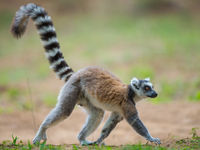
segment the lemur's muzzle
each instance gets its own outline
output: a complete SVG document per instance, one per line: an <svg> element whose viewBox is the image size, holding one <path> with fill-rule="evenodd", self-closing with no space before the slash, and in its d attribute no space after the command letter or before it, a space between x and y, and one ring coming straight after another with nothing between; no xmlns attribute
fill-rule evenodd
<svg viewBox="0 0 200 150"><path fill-rule="evenodd" d="M150 94L147 96L153 98L157 97L158 94L153 90L152 90Z"/></svg>

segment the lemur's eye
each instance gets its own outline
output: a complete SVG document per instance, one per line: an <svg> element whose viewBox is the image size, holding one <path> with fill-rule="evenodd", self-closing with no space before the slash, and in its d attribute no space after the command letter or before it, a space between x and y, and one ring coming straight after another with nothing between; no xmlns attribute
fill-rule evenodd
<svg viewBox="0 0 200 150"><path fill-rule="evenodd" d="M144 89L145 91L149 91L150 89L150 87L149 86L145 86Z"/></svg>

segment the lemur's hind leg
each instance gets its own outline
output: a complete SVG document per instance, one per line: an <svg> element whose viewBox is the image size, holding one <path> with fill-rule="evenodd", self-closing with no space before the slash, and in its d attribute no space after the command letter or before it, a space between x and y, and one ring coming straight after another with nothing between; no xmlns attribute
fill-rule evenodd
<svg viewBox="0 0 200 150"><path fill-rule="evenodd" d="M110 134L112 130L116 127L117 123L119 123L122 119L123 121L123 118L120 114L116 112L112 112L109 118L106 122L101 132L101 134L97 141L94 142L94 144L101 144L106 137Z"/></svg>
<svg viewBox="0 0 200 150"><path fill-rule="evenodd" d="M83 107L87 110L88 116L86 122L78 136L78 138L80 142L81 145L89 145L93 143L94 142L90 142L85 139L94 131L95 131L95 130L99 125L103 117L104 113L105 112L101 109L97 108L91 104L90 103L86 106Z"/></svg>
<svg viewBox="0 0 200 150"><path fill-rule="evenodd" d="M59 122L67 118L71 113L74 108L75 105L78 99L79 93L79 92L78 88L72 85L66 84L62 89L59 95L57 104L55 108L50 112L40 126L40 127L33 141L34 144L39 142L42 140L46 141L46 130L50 127L57 124Z"/></svg>

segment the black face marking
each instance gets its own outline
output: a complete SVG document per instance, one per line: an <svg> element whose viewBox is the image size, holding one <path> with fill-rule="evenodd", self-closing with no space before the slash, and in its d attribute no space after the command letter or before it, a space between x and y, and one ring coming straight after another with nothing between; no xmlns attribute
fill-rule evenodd
<svg viewBox="0 0 200 150"><path fill-rule="evenodd" d="M150 86L146 85L143 87L143 90L146 92L153 90L152 89Z"/></svg>
<svg viewBox="0 0 200 150"><path fill-rule="evenodd" d="M134 87L138 90L139 90L139 87L137 85L133 84Z"/></svg>
<svg viewBox="0 0 200 150"><path fill-rule="evenodd" d="M142 87L142 85L145 85L145 83L148 83L149 81L146 81L146 80L139 80L139 84L138 84L138 87ZM139 88L138 89L139 89Z"/></svg>

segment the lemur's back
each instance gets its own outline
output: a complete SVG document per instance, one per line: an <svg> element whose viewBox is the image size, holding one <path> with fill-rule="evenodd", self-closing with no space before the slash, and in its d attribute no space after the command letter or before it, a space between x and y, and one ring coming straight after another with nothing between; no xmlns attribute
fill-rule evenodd
<svg viewBox="0 0 200 150"><path fill-rule="evenodd" d="M95 99L95 101L99 103L103 103L107 105L111 104L114 105L119 106L122 101L126 99L127 95L127 85L123 84L120 79L119 79L114 75L108 71L102 68L98 67L87 67L85 68L84 68L75 73L73 76L77 76L80 81L80 85L83 93L86 95L83 95L87 97L90 99Z"/></svg>

